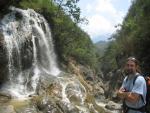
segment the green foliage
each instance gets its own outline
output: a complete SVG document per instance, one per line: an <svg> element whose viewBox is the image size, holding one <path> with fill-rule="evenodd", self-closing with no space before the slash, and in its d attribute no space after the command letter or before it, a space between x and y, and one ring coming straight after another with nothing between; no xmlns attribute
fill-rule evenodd
<svg viewBox="0 0 150 113"><path fill-rule="evenodd" d="M100 56L98 57L103 57L103 56L105 52L107 47L108 47L109 43L110 42L104 41L100 41L96 43L95 44L96 50L98 55Z"/></svg>
<svg viewBox="0 0 150 113"><path fill-rule="evenodd" d="M78 0L54 0L54 3L57 4L58 8L63 10L66 14L70 16L75 23L79 23L82 19L81 17L80 19L80 9L77 5L77 3L80 1Z"/></svg>
<svg viewBox="0 0 150 113"><path fill-rule="evenodd" d="M54 27L54 29L52 29L53 35L55 37L56 47L58 51L59 56L66 61L68 60L68 56L70 56L75 57L77 61L83 64L87 64L92 66L93 67L95 65L96 61L95 62L96 58L93 43L91 41L88 35L81 30L76 24L72 23L71 19L70 19L66 17L62 19L64 20L59 20L55 19L55 21L61 22L59 24L55 24ZM56 30L57 28L57 32Z"/></svg>
<svg viewBox="0 0 150 113"><path fill-rule="evenodd" d="M80 19L80 10L76 5L79 0L67 0L69 1L61 0L21 0L18 6L25 9L27 8L31 8L40 13L46 18L48 22L51 27L51 29L55 45L56 51L58 55L58 59L63 62L68 62L69 57L73 57L80 63L85 65L89 65L90 67L95 68L97 65L97 58L94 45L93 44L89 37L76 23L78 23Z"/></svg>
<svg viewBox="0 0 150 113"><path fill-rule="evenodd" d="M108 60L106 61L111 63L112 59L120 58L119 60L116 60L116 64L112 65L112 66L109 71L115 66L113 65L117 65L121 58L122 60L123 57L124 61L126 57L130 56L134 56L138 58L140 60L143 71L145 71L150 72L150 49L149 51L150 45L150 30L149 32L150 26L150 1L148 0L134 0L131 7L130 8L128 13L124 20L123 24L121 25L121 29L119 30L112 36L115 42L115 44L111 45L110 46L105 54L104 59ZM115 51L113 51L113 47Z"/></svg>
<svg viewBox="0 0 150 113"><path fill-rule="evenodd" d="M49 12L53 12L53 11L57 10L57 6L56 8L55 5L52 5L51 0L21 0L20 5L22 8L31 8L37 11L45 10Z"/></svg>

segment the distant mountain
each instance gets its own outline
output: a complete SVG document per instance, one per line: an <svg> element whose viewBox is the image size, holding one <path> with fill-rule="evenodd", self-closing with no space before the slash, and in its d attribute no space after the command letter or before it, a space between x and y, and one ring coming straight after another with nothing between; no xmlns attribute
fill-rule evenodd
<svg viewBox="0 0 150 113"><path fill-rule="evenodd" d="M112 34L102 34L104 35L100 35L92 38L92 41L95 43L101 42L105 42L106 41L107 42L109 38L110 38Z"/></svg>
<svg viewBox="0 0 150 113"><path fill-rule="evenodd" d="M99 53L100 56L103 56L105 51L109 44L109 41L100 41L96 43L95 44L96 48L98 53Z"/></svg>

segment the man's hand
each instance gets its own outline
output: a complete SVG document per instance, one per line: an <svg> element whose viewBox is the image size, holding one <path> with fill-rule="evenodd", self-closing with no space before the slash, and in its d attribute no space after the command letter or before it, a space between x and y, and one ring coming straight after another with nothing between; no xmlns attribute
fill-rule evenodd
<svg viewBox="0 0 150 113"><path fill-rule="evenodd" d="M122 99L125 99L128 93L129 92L125 92L127 91L123 88L120 88L118 92L117 90L117 96Z"/></svg>

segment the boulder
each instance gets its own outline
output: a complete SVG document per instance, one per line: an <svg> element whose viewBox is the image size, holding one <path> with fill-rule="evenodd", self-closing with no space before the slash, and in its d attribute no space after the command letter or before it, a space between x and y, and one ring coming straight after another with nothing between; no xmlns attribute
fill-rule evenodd
<svg viewBox="0 0 150 113"><path fill-rule="evenodd" d="M2 105L4 106L0 106L0 113L16 113L18 112L15 112L14 107L11 105L6 106Z"/></svg>
<svg viewBox="0 0 150 113"><path fill-rule="evenodd" d="M37 97L33 99L33 101L37 107L37 109L43 113L63 113L61 109L60 109L56 103L58 101L56 99L49 96L45 97L47 96L39 96L41 97Z"/></svg>
<svg viewBox="0 0 150 113"><path fill-rule="evenodd" d="M92 82L95 80L94 76L95 76L93 72L93 70L88 67L82 66L84 65L80 65L78 66L80 70L80 74L81 72L83 76L84 76L85 80L92 81Z"/></svg>
<svg viewBox="0 0 150 113"><path fill-rule="evenodd" d="M4 103L10 101L11 98L11 94L10 96L9 94L4 92L0 92L0 103Z"/></svg>
<svg viewBox="0 0 150 113"><path fill-rule="evenodd" d="M107 105L106 103L105 109L106 108L110 110L121 110L122 109L122 105L120 104L118 104L112 101L109 101Z"/></svg>
<svg viewBox="0 0 150 113"><path fill-rule="evenodd" d="M82 104L83 101L86 94L86 93L82 86L81 85L76 83L72 84L71 83L67 85L65 89L65 94L66 92L67 97L70 101L71 102L77 104L77 105Z"/></svg>

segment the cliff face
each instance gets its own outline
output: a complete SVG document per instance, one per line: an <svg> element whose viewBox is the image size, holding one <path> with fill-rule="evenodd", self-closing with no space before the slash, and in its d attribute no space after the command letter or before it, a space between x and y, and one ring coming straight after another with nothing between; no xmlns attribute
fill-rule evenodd
<svg viewBox="0 0 150 113"><path fill-rule="evenodd" d="M0 79L1 77L0 82L2 83L6 81L7 79L8 81L8 71L9 73L8 66L9 65L8 58L8 53L6 48L6 44L4 40L4 38L1 34L0 41L1 39L0 46L0 70L1 70L0 73ZM29 36L27 41L26 39L23 44L22 42L20 49L21 51L21 62L25 62L22 65L22 70L24 70L30 68L32 66L33 54L32 55L33 51L33 48L32 41L30 37ZM18 57L16 57L17 53L15 52L12 53L13 55L14 64L13 64L17 69L18 67L17 63L18 61Z"/></svg>
<svg viewBox="0 0 150 113"><path fill-rule="evenodd" d="M75 60L71 58L69 61L67 68L68 68L68 72L75 73L73 74L77 75L78 78L82 84L84 84L86 89L92 94L94 98L101 101L105 101L105 95L104 88L105 90L104 86L105 87L102 79L98 77L90 67L84 66L80 64L78 64Z"/></svg>
<svg viewBox="0 0 150 113"><path fill-rule="evenodd" d="M6 57L6 48L4 47L4 43L3 36L0 32L0 84L1 84L5 81L7 80L8 70L7 66L8 62L7 58Z"/></svg>
<svg viewBox="0 0 150 113"><path fill-rule="evenodd" d="M0 0L0 9L1 11L4 7L8 6L11 0Z"/></svg>

